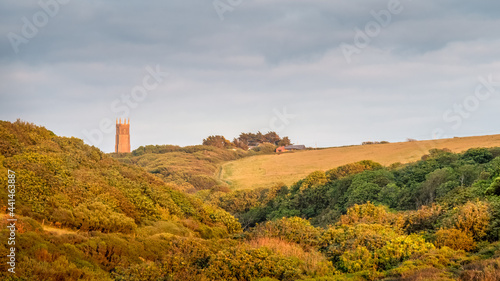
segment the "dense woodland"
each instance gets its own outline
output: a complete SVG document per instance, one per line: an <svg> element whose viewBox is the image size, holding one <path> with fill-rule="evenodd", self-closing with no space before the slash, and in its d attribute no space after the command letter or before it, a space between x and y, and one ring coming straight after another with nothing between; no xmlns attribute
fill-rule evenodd
<svg viewBox="0 0 500 281"><path fill-rule="evenodd" d="M16 213L18 228L16 241L18 264L15 275L8 273L6 262L0 263L0 279L5 280L328 280L498 280L500 271L500 148L477 148L458 154L443 150L432 150L418 162L384 167L369 160L313 173L291 186L279 185L251 190L233 191L227 183L221 182L215 176L222 162L255 155L255 151L202 145L189 147L167 146L148 146L139 148L132 153L107 155L75 138L59 137L43 127L20 121L12 123L0 121L0 175L0 185L7 186L7 169L15 171L17 176ZM7 212L7 190L2 188L0 194L3 209ZM4 258L8 252L6 243L0 243L0 253ZM1 227L2 237L8 237L5 218Z"/></svg>

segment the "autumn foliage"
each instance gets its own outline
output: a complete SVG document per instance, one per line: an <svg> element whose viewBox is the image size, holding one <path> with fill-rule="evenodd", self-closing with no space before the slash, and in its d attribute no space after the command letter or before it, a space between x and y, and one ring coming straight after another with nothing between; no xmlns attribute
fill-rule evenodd
<svg viewBox="0 0 500 281"><path fill-rule="evenodd" d="M18 220L17 244L19 267L15 276L7 275L6 263L0 264L0 279L11 280L257 280L263 281L290 280L497 280L500 273L500 198L496 192L500 169L500 149L475 149L459 154L436 149L419 162L387 168L370 161L363 161L325 171L316 171L291 186L278 183L252 190L231 190L229 183L219 181L214 175L222 163L250 155L219 138L210 138L223 146L206 145L186 147L166 145L142 147L127 155L108 155L76 138L59 137L44 128L23 121L1 122L0 126L0 173L6 174L7 169L16 170L18 183L16 213ZM6 219L3 215L0 225L2 234L7 238ZM5 243L0 243L0 254L5 257L9 250ZM6 186L6 177L0 177L0 185ZM0 197L7 198L5 189L0 189ZM7 206L3 200L2 210L7 211Z"/></svg>

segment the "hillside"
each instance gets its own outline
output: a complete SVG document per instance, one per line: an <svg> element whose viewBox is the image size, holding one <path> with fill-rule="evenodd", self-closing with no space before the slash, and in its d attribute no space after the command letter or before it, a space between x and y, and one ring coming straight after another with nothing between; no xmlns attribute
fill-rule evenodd
<svg viewBox="0 0 500 281"><path fill-rule="evenodd" d="M239 149L231 149L219 148L212 146L202 145L183 147L172 145L149 145L140 147L130 153L111 154L112 157L123 163L135 165L142 167L151 173L159 177L167 183L172 184L189 193L193 193L200 190L209 189L217 189L228 190L228 186L214 178L214 173L216 172L219 165L225 162L238 159L252 153Z"/></svg>
<svg viewBox="0 0 500 281"><path fill-rule="evenodd" d="M432 150L423 160L408 164L385 167L372 161L353 163L323 172L313 172L290 186L283 185L249 190L232 190L211 184L210 175L221 162L246 156L246 152L208 147L147 146L126 155L108 155L76 138L59 137L45 128L21 121L12 123L0 121L0 175L0 185L7 186L15 181L15 210L8 202L10 188L0 188L1 206L4 211L0 221L0 235L6 239L0 245L0 255L4 257L0 267L0 280L164 280L293 281L388 280L494 280L500 273L500 148L474 149L458 154L443 150ZM6 238L13 235L8 226L12 211L16 215L15 245L9 245ZM12 267L6 260L15 246L15 273L9 272Z"/></svg>
<svg viewBox="0 0 500 281"><path fill-rule="evenodd" d="M461 152L474 147L491 147L500 146L500 135L491 135L489 136L468 137L436 140L394 143L339 147L290 153L254 156L241 159L223 164L218 174L219 178L229 184L235 189L241 189L263 187L268 187L280 183L290 185L317 170L325 171L343 165L363 160L371 160L386 166L397 162L406 163L418 160L430 150L434 148L441 149L446 148L454 152Z"/></svg>
<svg viewBox="0 0 500 281"><path fill-rule="evenodd" d="M309 279L319 280L498 280L500 273L500 148L491 148L473 148L458 154L445 150L433 149L421 160L411 163L386 167L372 161L362 161L341 166L324 172L316 171L290 186L278 185L268 188L237 190L218 198L219 205L238 217L242 225L257 236L275 237L311 246L327 257L341 274L331 279Z"/></svg>
<svg viewBox="0 0 500 281"><path fill-rule="evenodd" d="M81 139L61 137L42 127L19 120L13 123L0 121L0 175L0 185L4 187L0 189L1 206L4 211L12 212L17 220L17 261L24 265L17 268L17 276L26 280L110 280L113 272L119 277L144 266L151 266L146 261L167 259L167 245L160 246L162 240L172 236L170 243L177 239L199 241L214 238L225 238L240 230L240 225L232 216L223 210L205 204L198 199L182 192L174 185L168 185L159 178L137 166L120 163L94 147L85 145ZM7 175L15 173L15 196L8 197ZM2 237L8 237L7 214L0 221ZM8 277L7 264L3 261L0 266L0 279ZM5 257L9 251L7 243L0 243L0 253ZM8 205L7 198L15 198L15 205Z"/></svg>

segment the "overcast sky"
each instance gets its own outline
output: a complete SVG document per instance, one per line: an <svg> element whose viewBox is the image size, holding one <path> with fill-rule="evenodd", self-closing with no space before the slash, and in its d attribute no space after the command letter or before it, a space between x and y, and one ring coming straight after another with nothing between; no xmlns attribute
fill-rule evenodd
<svg viewBox="0 0 500 281"><path fill-rule="evenodd" d="M0 94L0 120L14 121L18 118L44 126L59 135L78 137L106 152L114 151L114 122L117 117L131 118L131 149L148 144L195 145L209 135L220 134L232 139L241 133L273 130L299 144L322 147L356 144L366 141L403 141L407 139L495 134L499 133L500 81L500 1L434 1L386 0L382 1L256 0L191 0L103 1L51 0L31 1L6 0L0 2Z"/></svg>

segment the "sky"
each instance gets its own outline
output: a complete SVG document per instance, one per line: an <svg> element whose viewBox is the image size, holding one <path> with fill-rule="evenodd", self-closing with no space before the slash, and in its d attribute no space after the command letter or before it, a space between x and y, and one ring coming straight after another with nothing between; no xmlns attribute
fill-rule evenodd
<svg viewBox="0 0 500 281"><path fill-rule="evenodd" d="M0 5L0 120L14 121L20 119L43 126L61 136L78 137L106 152L114 152L116 118L130 118L131 149L150 144L196 145L209 135L222 135L231 140L242 132L275 131L282 136L289 136L292 142L312 147L327 147L358 144L365 141L398 141L495 134L499 134L500 82L500 1L435 0L431 1L391 0L377 1L263 0L184 0L112 1L42 0L32 1L4 0Z"/></svg>

